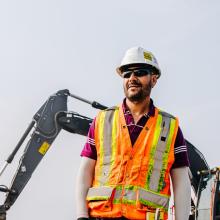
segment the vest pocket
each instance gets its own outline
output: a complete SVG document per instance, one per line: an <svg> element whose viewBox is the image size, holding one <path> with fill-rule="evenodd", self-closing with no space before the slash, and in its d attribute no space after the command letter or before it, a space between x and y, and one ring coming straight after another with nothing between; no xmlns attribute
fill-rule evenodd
<svg viewBox="0 0 220 220"><path fill-rule="evenodd" d="M98 187L93 187L89 188L88 194L87 195L88 207L93 210L106 211L106 212L112 210L112 206L113 194L115 188L107 186L102 186Z"/></svg>

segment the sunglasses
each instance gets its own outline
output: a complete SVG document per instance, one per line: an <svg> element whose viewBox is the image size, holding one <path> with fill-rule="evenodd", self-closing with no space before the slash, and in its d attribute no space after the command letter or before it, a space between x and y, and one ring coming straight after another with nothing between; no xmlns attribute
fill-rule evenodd
<svg viewBox="0 0 220 220"><path fill-rule="evenodd" d="M152 73L153 72L149 69L145 69L147 68L143 69L139 69L133 70L123 71L121 76L124 78L130 78L130 77L132 74L133 73L135 77L140 77L145 76Z"/></svg>

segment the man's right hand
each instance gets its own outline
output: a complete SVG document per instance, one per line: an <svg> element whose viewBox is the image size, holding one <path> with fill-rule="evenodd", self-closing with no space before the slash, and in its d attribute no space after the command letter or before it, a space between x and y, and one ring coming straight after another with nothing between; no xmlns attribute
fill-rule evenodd
<svg viewBox="0 0 220 220"><path fill-rule="evenodd" d="M1 205L0 208L0 220L6 220L6 211L4 205Z"/></svg>
<svg viewBox="0 0 220 220"><path fill-rule="evenodd" d="M1 213L0 216L0 220L6 220L6 213Z"/></svg>

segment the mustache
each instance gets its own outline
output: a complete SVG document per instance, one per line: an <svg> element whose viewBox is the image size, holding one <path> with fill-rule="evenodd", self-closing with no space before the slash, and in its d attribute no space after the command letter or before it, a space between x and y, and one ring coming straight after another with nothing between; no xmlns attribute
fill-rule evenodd
<svg viewBox="0 0 220 220"><path fill-rule="evenodd" d="M136 81L133 81L127 84L127 88L131 87L132 86L142 86L142 84Z"/></svg>

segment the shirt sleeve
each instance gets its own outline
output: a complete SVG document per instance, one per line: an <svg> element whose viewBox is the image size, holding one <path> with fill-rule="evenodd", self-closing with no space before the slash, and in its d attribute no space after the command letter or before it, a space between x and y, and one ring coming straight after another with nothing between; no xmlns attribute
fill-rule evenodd
<svg viewBox="0 0 220 220"><path fill-rule="evenodd" d="M178 129L176 138L174 146L174 152L175 160L172 166L172 169L175 168L187 166L189 166L189 162L187 148L186 142L184 138L183 134L180 128L180 126Z"/></svg>
<svg viewBox="0 0 220 220"><path fill-rule="evenodd" d="M85 157L87 157L91 159L97 160L97 153L95 145L95 120L97 119L94 119L92 123L88 132L87 139L83 149L80 155L80 156Z"/></svg>

